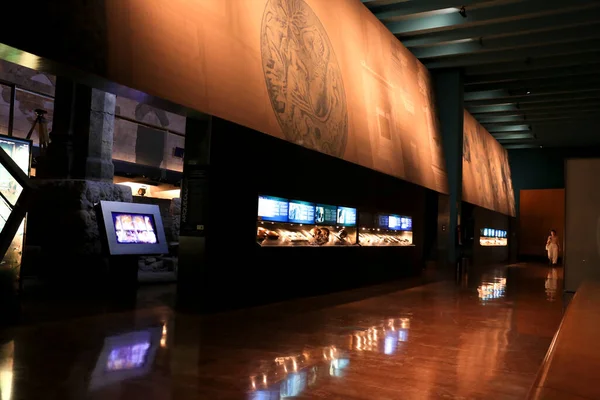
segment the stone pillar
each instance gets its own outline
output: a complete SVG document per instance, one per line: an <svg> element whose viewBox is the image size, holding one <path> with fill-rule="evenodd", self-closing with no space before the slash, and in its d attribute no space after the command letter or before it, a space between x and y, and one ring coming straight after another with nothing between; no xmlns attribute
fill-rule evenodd
<svg viewBox="0 0 600 400"><path fill-rule="evenodd" d="M36 197L44 200L35 202L30 210L28 219L27 244L40 247L39 259L32 262L34 273L43 278L64 284L84 282L70 286L85 291L93 284L104 282L107 277L107 262L101 247L101 239L94 207L100 200L130 202L132 198L130 188L113 183L114 171L112 157L116 96L75 82L61 76L57 80L53 129L47 151L39 162L37 179L38 193Z"/></svg>
<svg viewBox="0 0 600 400"><path fill-rule="evenodd" d="M113 182L114 172L114 167L112 163L112 147L113 143L116 96L111 94L76 83L67 78L57 77L53 131L50 135L51 142L46 155L42 159L38 176L42 178L59 179L63 178L82 179Z"/></svg>
<svg viewBox="0 0 600 400"><path fill-rule="evenodd" d="M114 166L112 162L112 153L116 100L116 96L96 89L91 89L91 104L89 114L89 130L85 136L88 140L86 148L87 152L85 162L85 179L104 181L112 182L114 177Z"/></svg>
<svg viewBox="0 0 600 400"><path fill-rule="evenodd" d="M448 228L448 246L447 261L454 266L460 257L460 248L458 244L458 229L460 225L462 196L462 166L463 144L464 101L463 75L461 70L451 69L438 72L434 71L432 75L435 89L437 108L440 121L444 152L445 153L449 187L449 214L450 222Z"/></svg>

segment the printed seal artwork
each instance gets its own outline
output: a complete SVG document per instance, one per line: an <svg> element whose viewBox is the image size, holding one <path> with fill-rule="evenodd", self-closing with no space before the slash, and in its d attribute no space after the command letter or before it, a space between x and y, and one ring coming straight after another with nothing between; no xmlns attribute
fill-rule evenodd
<svg viewBox="0 0 600 400"><path fill-rule="evenodd" d="M347 141L348 131L348 119L347 106L341 71L327 33L315 13L304 0L268 0L263 15L261 31L261 52L263 68L268 94L278 122L287 140L305 147L338 157L343 157Z"/></svg>

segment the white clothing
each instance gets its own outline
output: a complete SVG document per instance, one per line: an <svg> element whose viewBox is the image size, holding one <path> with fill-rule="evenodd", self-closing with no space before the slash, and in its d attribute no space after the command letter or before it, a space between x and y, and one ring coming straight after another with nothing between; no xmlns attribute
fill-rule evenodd
<svg viewBox="0 0 600 400"><path fill-rule="evenodd" d="M549 245L548 243L548 258L551 262L553 265L557 263L558 255L558 245L554 243L550 243Z"/></svg>

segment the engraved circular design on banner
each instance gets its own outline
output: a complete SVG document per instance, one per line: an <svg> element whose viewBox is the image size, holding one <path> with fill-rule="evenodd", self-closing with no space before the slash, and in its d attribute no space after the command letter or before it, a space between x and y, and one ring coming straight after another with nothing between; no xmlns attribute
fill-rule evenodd
<svg viewBox="0 0 600 400"><path fill-rule="evenodd" d="M326 31L316 15L304 0L268 0L263 15L261 30L261 52L263 69L268 93L276 117L286 139L296 144L338 157L343 157L347 141L348 131L348 118L346 97L340 68Z"/></svg>

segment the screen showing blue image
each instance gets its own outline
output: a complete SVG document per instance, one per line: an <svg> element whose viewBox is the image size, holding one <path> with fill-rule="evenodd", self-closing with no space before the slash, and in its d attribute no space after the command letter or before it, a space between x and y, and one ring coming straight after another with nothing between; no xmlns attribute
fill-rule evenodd
<svg viewBox="0 0 600 400"><path fill-rule="evenodd" d="M258 220L277 222L288 222L288 200L281 198L269 196L259 196L258 207Z"/></svg>
<svg viewBox="0 0 600 400"><path fill-rule="evenodd" d="M345 226L356 226L357 218L357 211L355 208L341 207L337 207L337 224Z"/></svg>
<svg viewBox="0 0 600 400"><path fill-rule="evenodd" d="M389 223L389 215L379 215L378 218L378 227L388 229Z"/></svg>
<svg viewBox="0 0 600 400"><path fill-rule="evenodd" d="M288 221L292 223L313 224L315 221L315 208L314 204L306 202L300 201L290 201L288 211Z"/></svg>
<svg viewBox="0 0 600 400"><path fill-rule="evenodd" d="M412 231L412 219L409 217L393 215L389 215L388 228L392 230L408 231Z"/></svg>
<svg viewBox="0 0 600 400"><path fill-rule="evenodd" d="M412 218L408 217L401 217L401 223L400 230L407 231L411 231L412 229Z"/></svg>
<svg viewBox="0 0 600 400"><path fill-rule="evenodd" d="M337 222L337 217L336 213L338 207L329 205L317 204L315 208L315 224L324 225L335 225Z"/></svg>

